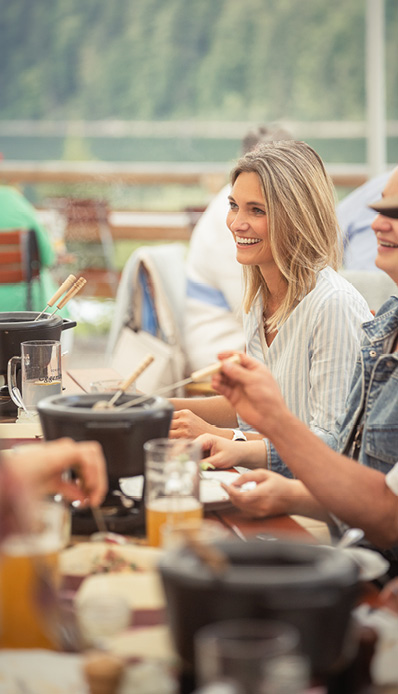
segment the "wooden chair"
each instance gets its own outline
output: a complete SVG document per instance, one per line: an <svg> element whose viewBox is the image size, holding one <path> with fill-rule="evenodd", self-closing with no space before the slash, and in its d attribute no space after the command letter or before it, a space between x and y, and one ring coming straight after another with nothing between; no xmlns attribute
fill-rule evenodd
<svg viewBox="0 0 398 694"><path fill-rule="evenodd" d="M120 275L115 266L115 251L113 238L109 222L109 207L105 200L90 198L84 199L68 197L54 197L47 200L49 208L56 209L64 218L66 223L65 234L65 240L67 248L75 257L75 267L71 266L71 271L83 275L87 280L87 286L83 293L89 296L116 296Z"/></svg>
<svg viewBox="0 0 398 694"><path fill-rule="evenodd" d="M40 270L41 264L35 229L8 229L6 230L0 230L0 284L9 284L26 283L27 290L26 299L26 311L32 311L32 281L40 278Z"/></svg>

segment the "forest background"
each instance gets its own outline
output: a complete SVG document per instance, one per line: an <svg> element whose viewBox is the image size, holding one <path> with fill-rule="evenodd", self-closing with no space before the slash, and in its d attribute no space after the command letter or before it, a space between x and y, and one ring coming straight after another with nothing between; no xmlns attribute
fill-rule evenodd
<svg viewBox="0 0 398 694"><path fill-rule="evenodd" d="M68 124L78 121L141 121L226 122L259 123L281 121L365 121L366 104L365 81L365 32L366 0L187 0L62 0L0 0L0 151L9 159L73 158L124 161L226 161L237 154L238 137L196 137L194 130L171 137L131 136L91 137L89 127L80 138ZM385 0L387 118L398 120L397 57L398 1ZM319 143L308 139L327 161L364 161L366 144L363 138ZM6 125L13 121L55 122L64 127L54 136L50 128L39 137L28 122L17 134ZM398 140L394 136L389 143L389 161L398 160Z"/></svg>
<svg viewBox="0 0 398 694"><path fill-rule="evenodd" d="M317 121L363 126L366 119L366 86L365 63L366 0L144 0L0 0L0 152L5 160L82 160L122 162L229 162L239 154L241 137L252 126L271 122L307 124L307 135L301 137L314 146L326 162L364 163L366 159L366 139L363 133L346 137L318 137L310 128ZM36 204L58 194L104 197L114 209L177 209L209 201L201 191L178 187L156 188L112 186L59 186L44 184L24 187L25 194ZM397 58L398 0L385 0L387 119L393 127L388 138L388 162L398 162L398 63ZM127 241L116 244L115 264L121 268L134 247Z"/></svg>

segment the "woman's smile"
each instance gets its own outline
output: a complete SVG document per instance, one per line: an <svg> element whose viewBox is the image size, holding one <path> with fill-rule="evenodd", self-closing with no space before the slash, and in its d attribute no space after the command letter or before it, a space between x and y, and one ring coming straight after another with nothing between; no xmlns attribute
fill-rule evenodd
<svg viewBox="0 0 398 694"><path fill-rule="evenodd" d="M237 236L239 235L235 234L235 240L237 244L247 245L251 245L259 243L262 240L258 238L252 238Z"/></svg>

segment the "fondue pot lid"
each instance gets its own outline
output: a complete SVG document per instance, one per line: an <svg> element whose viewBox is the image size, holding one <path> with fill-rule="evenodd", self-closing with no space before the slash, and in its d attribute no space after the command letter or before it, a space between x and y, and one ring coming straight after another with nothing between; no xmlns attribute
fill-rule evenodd
<svg viewBox="0 0 398 694"><path fill-rule="evenodd" d="M58 315L43 314L39 320L35 322L35 318L39 315L39 312L26 311L17 312L0 312L0 331L7 331L36 329L40 327L54 327L60 325L63 321L62 317Z"/></svg>
<svg viewBox="0 0 398 694"><path fill-rule="evenodd" d="M172 412L174 409L167 399L157 396L153 396L136 407L132 406L121 411L117 406L132 400L134 396L130 393L121 395L115 407L108 409L93 409L93 405L99 400L110 400L114 393L105 393L65 395L56 395L45 398L38 403L38 412L57 419L67 419L71 421L111 421L115 422L122 421L131 421L135 419L142 419L148 417L164 416L165 412Z"/></svg>

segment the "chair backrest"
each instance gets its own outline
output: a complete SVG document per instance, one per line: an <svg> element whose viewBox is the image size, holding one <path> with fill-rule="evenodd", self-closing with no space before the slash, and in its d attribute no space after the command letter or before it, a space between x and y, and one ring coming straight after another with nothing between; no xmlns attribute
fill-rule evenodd
<svg viewBox="0 0 398 694"><path fill-rule="evenodd" d="M11 284L25 282L27 287L26 310L31 310L32 306L31 295L31 284L34 279L40 277L40 258L35 229L8 229L6 230L0 230L0 284Z"/></svg>

